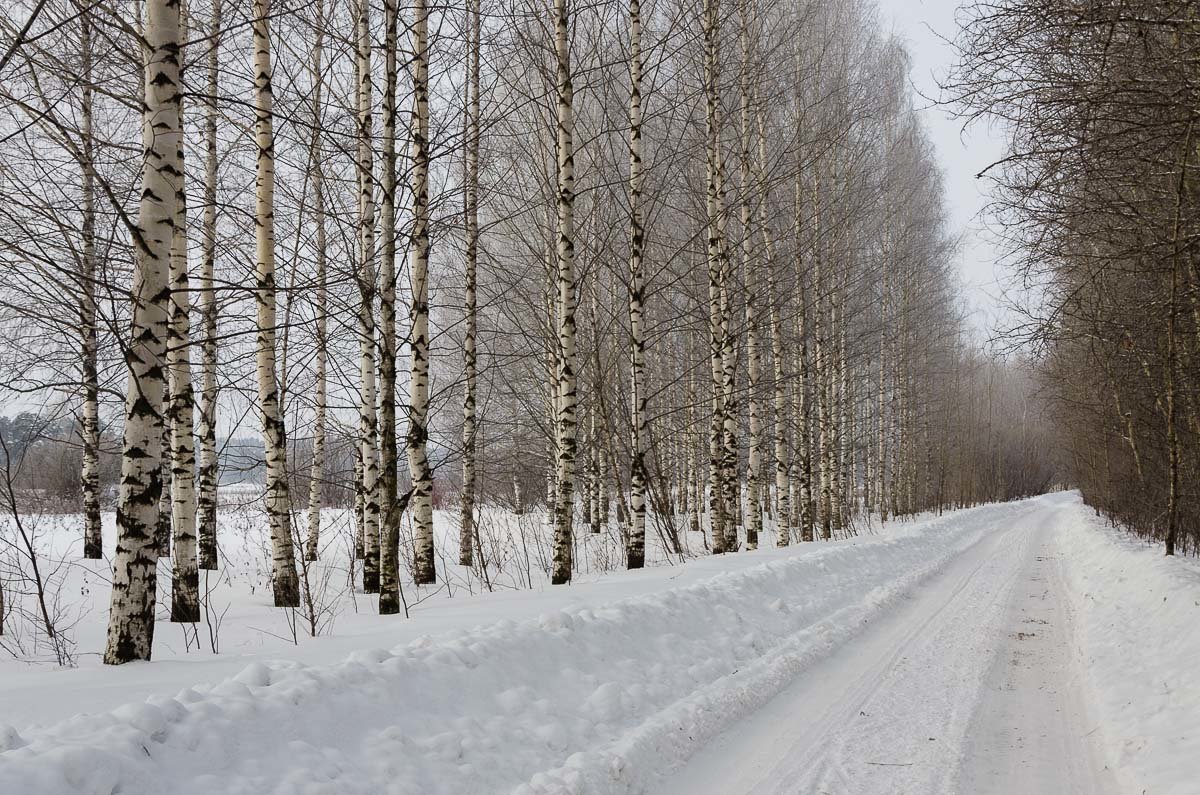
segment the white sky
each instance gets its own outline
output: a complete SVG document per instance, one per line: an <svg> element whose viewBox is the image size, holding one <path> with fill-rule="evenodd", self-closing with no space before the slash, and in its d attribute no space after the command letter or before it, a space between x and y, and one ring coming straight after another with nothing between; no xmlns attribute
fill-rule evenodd
<svg viewBox="0 0 1200 795"><path fill-rule="evenodd" d="M912 60L911 81L928 131L937 150L944 177L952 234L962 235L959 268L971 314L972 325L986 334L994 328L1001 313L999 251L986 231L981 213L986 203L987 182L974 176L1004 155L1005 147L1001 133L977 123L964 133L961 121L951 118L945 109L931 106L939 97L937 82L953 65L956 55L946 39L953 39L957 29L955 15L961 0L877 0L881 11L881 23L905 41Z"/></svg>

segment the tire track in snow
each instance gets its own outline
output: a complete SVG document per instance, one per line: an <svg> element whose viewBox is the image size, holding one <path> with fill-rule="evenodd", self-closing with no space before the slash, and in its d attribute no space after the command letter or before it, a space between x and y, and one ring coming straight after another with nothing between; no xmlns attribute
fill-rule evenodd
<svg viewBox="0 0 1200 795"><path fill-rule="evenodd" d="M982 719L975 707L1010 628L1013 598L1024 598L1023 587L1041 540L1052 532L1058 517L1055 499L1047 498L1032 517L1011 517L1009 527L969 549L942 574L918 590L910 601L819 664L754 715L736 723L664 785L663 792L675 795L708 793L770 795L825 793L829 795L941 795L958 791L975 794L977 789L956 787L956 772L971 747L968 738ZM1024 792L1083 792L1088 790L1056 788L1066 780L1058 776L1044 787ZM1089 763L1091 759L1076 742L1063 745Z"/></svg>

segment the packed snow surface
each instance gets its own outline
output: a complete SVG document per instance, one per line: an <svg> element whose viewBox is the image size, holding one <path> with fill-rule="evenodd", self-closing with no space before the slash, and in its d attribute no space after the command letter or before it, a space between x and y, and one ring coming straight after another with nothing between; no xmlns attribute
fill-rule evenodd
<svg viewBox="0 0 1200 795"><path fill-rule="evenodd" d="M1022 503L1014 514L986 513L990 531L860 635L805 672L762 709L729 726L660 790L671 795L702 792L716 793L877 795L961 793L965 795L1109 795L1120 791L1100 752L1095 723L1080 687L1077 660L1067 642L1072 630L1054 569L1059 563L1056 531L1073 509L1069 497L1058 495Z"/></svg>
<svg viewBox="0 0 1200 795"><path fill-rule="evenodd" d="M1183 793L1195 749L1200 698L1180 675L1196 658L1197 570L1096 527L1073 495L1059 495L897 523L858 538L700 559L558 588L457 598L375 636L363 631L342 642L361 647L339 662L258 659L223 680L229 662L217 655L195 665L173 662L29 675L18 720L8 717L9 688L0 683L0 793L595 793L884 793L1002 792L1005 776L1024 770L1023 793L1129 792L1116 782L1145 781L1150 795ZM984 714L1013 715L1043 699L1028 688L1054 688L1057 699L1006 729ZM1067 759L1036 758L1025 751L1045 745L1047 732ZM1160 668L1138 658L1137 642L1145 654L1168 654ZM1103 572L1123 570L1134 585L1111 584ZM397 640L387 648L365 648L371 639ZM1134 633L1136 615L1157 626ZM43 698L49 719L28 707ZM1030 670L1009 670L1016 654ZM73 702L93 711L71 716Z"/></svg>

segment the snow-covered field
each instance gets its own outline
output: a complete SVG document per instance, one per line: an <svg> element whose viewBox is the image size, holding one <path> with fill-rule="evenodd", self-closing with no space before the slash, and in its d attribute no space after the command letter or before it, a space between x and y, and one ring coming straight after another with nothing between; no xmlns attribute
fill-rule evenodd
<svg viewBox="0 0 1200 795"><path fill-rule="evenodd" d="M884 793L1001 792L1012 770L1036 771L1029 793L1194 792L1200 692L1183 677L1197 656L1200 570L1099 527L1071 493L896 523L860 538L691 560L634 572L592 573L576 584L483 592L460 571L456 589L409 595L412 618L377 617L366 597L345 593L328 635L295 643L243 562L229 566L221 652L183 647L181 630L163 622L156 661L106 670L84 655L74 670L0 662L0 793L691 793L776 792ZM1026 752L1047 743L1029 732L1054 732L1064 758L1042 768ZM80 650L103 635L102 609L92 609L77 626ZM1061 692L1061 703L1038 694L1005 701L1008 685ZM1004 727L986 715L1007 709L1024 716Z"/></svg>
<svg viewBox="0 0 1200 795"><path fill-rule="evenodd" d="M170 691L203 679L219 679L234 675L251 662L282 658L316 664L340 661L353 651L374 645L391 647L428 633L469 628L493 619L529 617L571 603L571 591L548 588L551 533L540 510L519 515L493 508L480 511L479 530L487 564L487 574L457 565L458 526L452 512L436 511L438 586L414 587L410 572L402 571L402 591L411 619L377 614L377 597L361 592L361 561L349 570L353 538L349 512L324 509L320 561L301 566L302 607L284 611L271 607L269 537L257 493L227 495L230 503L220 510L220 571L200 573L203 620L194 626L169 623L170 560L160 559L154 665L106 668L100 663L107 613L116 517L104 513L105 560L83 560L80 517L49 514L24 517L22 528L35 542L51 615L70 660L67 670L60 668L40 621L28 559L21 555L21 536L8 518L0 517L0 567L9 613L0 642L0 723L49 722L83 711L107 710L122 704L130 687L136 695ZM615 522L603 534L580 533L576 544L577 584L597 582L624 565ZM668 555L652 524L647 540L647 564L665 567L705 553L699 533L684 538L687 555ZM402 567L411 560L411 526L402 526ZM598 587L632 595L638 593L636 583L620 581ZM44 692L70 686L70 700L47 699ZM729 561L735 568L755 561Z"/></svg>

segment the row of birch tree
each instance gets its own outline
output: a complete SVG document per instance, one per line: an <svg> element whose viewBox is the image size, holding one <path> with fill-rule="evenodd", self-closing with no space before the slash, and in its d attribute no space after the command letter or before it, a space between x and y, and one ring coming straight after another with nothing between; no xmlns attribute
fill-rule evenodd
<svg viewBox="0 0 1200 795"><path fill-rule="evenodd" d="M400 613L402 582L437 584L440 563L480 570L489 564L476 524L481 509L542 515L554 543L548 581L571 582L585 534L613 532L629 569L659 558L846 537L892 518L1042 492L1054 479L1026 372L983 354L963 314L938 164L908 86L904 45L883 32L868 0L597 0L475 0L446 4L360 0L116 0L17 0L4 9L0 132L0 306L8 391L69 406L76 419L84 556L103 556L100 456L105 438L121 453L107 663L151 657L159 558L170 557L171 621L199 620L199 572L220 566L221 442L252 427L262 442L262 500L276 607L300 604L298 565L338 552L323 526L329 483L349 487L359 588L377 594L380 613ZM334 465L335 441L348 439L350 466Z"/></svg>

